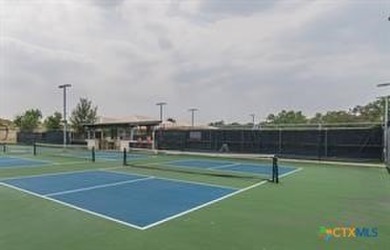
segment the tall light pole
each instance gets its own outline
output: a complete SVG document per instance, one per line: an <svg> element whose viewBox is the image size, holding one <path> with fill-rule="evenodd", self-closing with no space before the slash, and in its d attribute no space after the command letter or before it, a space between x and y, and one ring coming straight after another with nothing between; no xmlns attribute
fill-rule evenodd
<svg viewBox="0 0 390 250"><path fill-rule="evenodd" d="M66 92L67 88L73 86L70 84L64 84L57 86L61 89L63 89L63 120L64 124L63 135L63 146L66 147L67 143L67 124L66 107Z"/></svg>
<svg viewBox="0 0 390 250"><path fill-rule="evenodd" d="M255 114L250 114L250 115L252 118L252 122L253 126L252 129L255 129Z"/></svg>
<svg viewBox="0 0 390 250"><path fill-rule="evenodd" d="M167 103L165 102L160 102L155 104L158 106L160 106L160 121L163 122L163 106L167 105Z"/></svg>
<svg viewBox="0 0 390 250"><path fill-rule="evenodd" d="M192 116L192 122L191 123L193 128L194 126L194 113L199 110L196 108L191 108L187 111L190 111L192 114L191 118Z"/></svg>
<svg viewBox="0 0 390 250"><path fill-rule="evenodd" d="M383 140L384 140L383 146L383 150L384 158L385 163L388 163L388 140L388 130L389 112L389 97L387 94L385 97L384 95L385 103L385 110L383 126L383 130L384 136ZM390 81L389 83L385 83L377 84L377 87L386 87L390 86Z"/></svg>

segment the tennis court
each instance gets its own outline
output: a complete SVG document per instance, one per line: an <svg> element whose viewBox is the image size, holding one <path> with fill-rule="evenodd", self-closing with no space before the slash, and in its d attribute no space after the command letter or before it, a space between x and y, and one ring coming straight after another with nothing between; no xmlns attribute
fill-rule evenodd
<svg viewBox="0 0 390 250"><path fill-rule="evenodd" d="M172 249L271 249L276 244L282 249L304 249L308 246L330 249L358 249L362 245L372 248L386 246L388 242L382 235L390 230L386 218L388 181L385 169L309 162L289 161L280 158L277 165L281 184L270 183L273 171L273 156L258 155L254 158L238 158L234 155L226 154L219 156L214 155L139 151L89 151L82 147L61 147L40 145L33 156L31 148L25 148L24 154L5 152L0 156L0 218L2 222L0 248L9 250L26 248L39 249L121 249L125 246L131 246L137 249L159 249L162 243ZM320 228L351 223L359 226L378 228L379 238L324 242L318 235ZM307 242L295 240L306 236ZM18 168L24 160L26 165Z"/></svg>
<svg viewBox="0 0 390 250"><path fill-rule="evenodd" d="M232 188L171 179L103 171L89 171L78 173L69 173L28 177L5 180L0 184L65 205L93 215L139 229L146 229L190 212L228 197L240 190Z"/></svg>
<svg viewBox="0 0 390 250"><path fill-rule="evenodd" d="M114 161L141 160L140 164L129 163L134 167L141 167L148 165L159 166L159 170L163 170L165 165L172 166L175 171L181 168L193 168L192 174L201 174L203 169L215 171L206 174L211 176L237 172L245 173L258 178L255 184L239 187L173 178L133 173L123 173L104 170L97 170L67 173L44 174L36 176L6 179L1 182L2 185L88 213L98 217L102 218L138 229L147 229L219 201L267 182L263 179L271 178L273 168L271 158L267 159L269 163L257 164L230 160L208 159L194 159L184 155L176 156L173 161L171 156L155 156L144 154L149 152L138 151L130 153L117 151L90 151L83 147L64 148L60 146L56 147L52 145L39 145L39 148L34 148L35 155L62 157L69 159L70 157L87 159L91 156L94 160ZM279 167L281 177L296 172L298 168L288 167ZM154 160L154 163L144 162L146 160ZM38 160L31 160L30 162L37 164Z"/></svg>

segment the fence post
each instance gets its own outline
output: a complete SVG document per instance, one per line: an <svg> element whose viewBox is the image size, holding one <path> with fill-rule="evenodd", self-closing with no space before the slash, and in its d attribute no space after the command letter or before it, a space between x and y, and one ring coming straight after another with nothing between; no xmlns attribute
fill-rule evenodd
<svg viewBox="0 0 390 250"><path fill-rule="evenodd" d="M324 139L325 142L324 149L325 152L324 152L326 159L328 156L328 128L325 128L325 132Z"/></svg>
<svg viewBox="0 0 390 250"><path fill-rule="evenodd" d="M278 150L278 154L282 154L282 130L279 126L279 135L278 148L279 146Z"/></svg>

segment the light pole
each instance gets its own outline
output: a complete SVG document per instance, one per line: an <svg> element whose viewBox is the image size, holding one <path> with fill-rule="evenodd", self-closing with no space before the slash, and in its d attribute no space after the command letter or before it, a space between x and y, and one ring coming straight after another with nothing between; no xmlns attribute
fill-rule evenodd
<svg viewBox="0 0 390 250"><path fill-rule="evenodd" d="M163 106L167 105L167 103L165 102L160 102L155 104L158 106L160 106L160 121L163 122Z"/></svg>
<svg viewBox="0 0 390 250"><path fill-rule="evenodd" d="M64 124L63 135L63 146L66 147L67 141L67 126L66 109L66 92L67 88L73 86L70 84L64 84L57 86L61 89L63 89L63 120Z"/></svg>
<svg viewBox="0 0 390 250"><path fill-rule="evenodd" d="M383 141L384 139L383 148L384 160L387 165L388 161L388 138L388 132L389 110L389 97L388 95L383 97L385 100L385 110L383 126ZM385 83L377 84L377 87L386 87L390 86L390 81L389 83Z"/></svg>
<svg viewBox="0 0 390 250"><path fill-rule="evenodd" d="M193 128L194 126L194 113L199 110L196 108L191 108L187 111L190 111L192 114L191 118L192 116L192 122L191 123Z"/></svg>
<svg viewBox="0 0 390 250"><path fill-rule="evenodd" d="M253 126L252 129L255 129L255 114L250 114L250 115L252 118L252 122Z"/></svg>

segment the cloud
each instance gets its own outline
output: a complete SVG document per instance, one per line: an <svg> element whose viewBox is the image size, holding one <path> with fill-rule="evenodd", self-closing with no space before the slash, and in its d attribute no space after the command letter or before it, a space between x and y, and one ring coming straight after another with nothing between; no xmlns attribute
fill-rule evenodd
<svg viewBox="0 0 390 250"><path fill-rule="evenodd" d="M1 30L0 37L0 116L11 117L29 107L40 107L46 115L61 109L61 96L56 85L63 83L73 83L69 97L70 109L74 107L79 97L88 97L98 105L101 114L112 116L124 116L134 114L143 114L157 117L159 113L155 103L159 101L167 101L166 116L190 120L189 107L197 107L201 110L196 114L202 122L223 119L227 121L248 121L250 113L256 113L257 117L265 118L268 113L277 112L281 109L300 109L310 114L331 109L340 109L367 102L377 95L372 89L377 82L387 79L390 36L383 35L388 31L388 23L383 22L385 3L377 2L370 5L343 0L337 1L216 1L149 1L119 0L115 1L89 0L50 2L46 1L20 2L2 1L0 5Z"/></svg>
<svg viewBox="0 0 390 250"><path fill-rule="evenodd" d="M271 8L275 5L281 1L263 1L243 0L239 1L229 0L225 1L221 0L209 0L201 2L203 3L200 5L200 11L209 13L211 15L223 15L228 16L233 15L246 16L254 14L265 11Z"/></svg>
<svg viewBox="0 0 390 250"><path fill-rule="evenodd" d="M90 0L92 3L98 6L106 8L108 7L109 8L116 7L121 5L126 1L124 0Z"/></svg>

